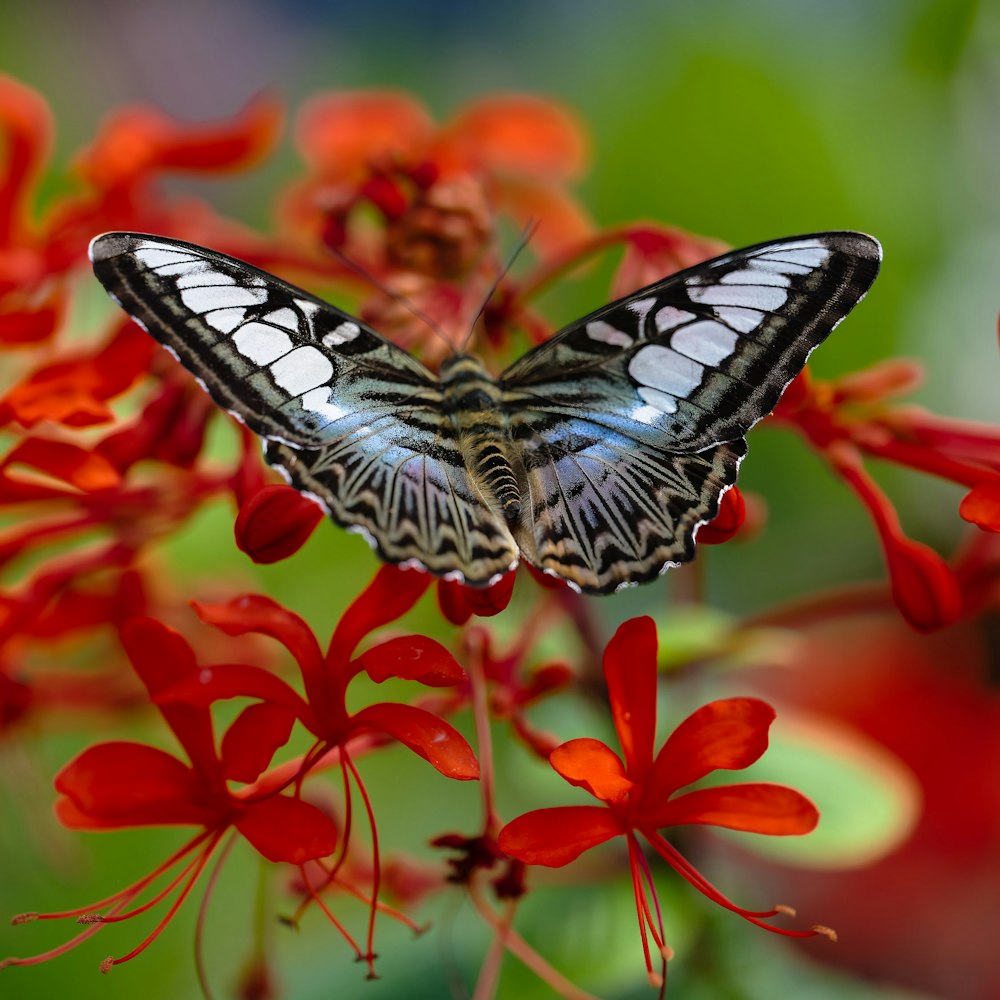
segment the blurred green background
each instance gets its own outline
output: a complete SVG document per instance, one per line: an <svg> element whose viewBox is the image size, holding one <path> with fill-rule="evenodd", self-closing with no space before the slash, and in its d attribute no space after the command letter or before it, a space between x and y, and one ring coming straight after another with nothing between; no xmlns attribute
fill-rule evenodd
<svg viewBox="0 0 1000 1000"><path fill-rule="evenodd" d="M127 102L150 102L183 119L231 115L260 88L272 88L294 108L321 90L397 86L424 100L440 119L477 94L521 89L560 99L577 112L592 134L592 166L578 192L600 225L650 218L741 245L821 229L855 228L878 236L885 248L884 270L870 297L813 360L818 376L840 374L894 354L918 357L929 374L916 399L942 413L991 421L1000 418L996 342L1000 249L1000 9L997 4L916 0L707 0L698 4L662 0L469 3L460 2L267 3L262 0L49 2L6 6L0 13L0 69L39 89L52 104L58 127L56 166L90 139L103 115ZM706 579L713 605L741 614L837 582L882 576L874 529L855 500L790 435L764 428L754 433L740 485L767 498L771 516L759 539L713 550ZM64 833L48 818L50 775L95 733L68 731L4 755L0 911L58 908L98 897L136 877L179 840L159 832L81 838ZM451 975L468 979L487 938L454 900L437 909L437 943L413 943L386 923L380 943L383 981L368 985L326 928L296 936L279 929L282 974L289 998L449 996ZM620 998L652 994L634 974L641 969L629 888L605 902L567 885L545 903L531 903L522 932L566 971L586 966L594 990ZM678 964L670 994L683 1000L713 997L901 997L908 994L815 969L777 942L719 914L714 920L733 974ZM190 953L193 906L145 956L103 979L95 969L107 946L100 941L41 969L8 971L0 976L0 997L159 998L196 996ZM326 629L374 564L360 540L348 546L320 531L303 553L271 569L238 568L242 585L265 589ZM947 551L959 536L958 490L894 470L879 472L912 535ZM243 954L257 875L247 858L234 858L215 906L207 947L216 982L224 983ZM299 168L289 140L253 175L198 186L223 210L266 231L277 191ZM201 519L174 548L173 565L194 584L231 551L227 510ZM561 324L602 303L603 286L596 276L552 297L551 318ZM450 787L415 823L428 835L463 822L459 796ZM662 600L649 588L624 594L599 610L610 624ZM671 882L666 899L675 947L682 949L684 913L700 903ZM401 784L417 765L400 755L372 761L373 780ZM511 963L502 996L549 996ZM30 929L0 933L0 954L28 953ZM406 802L381 804L391 844L394 819L413 834ZM127 928L107 951L133 940L139 928Z"/></svg>

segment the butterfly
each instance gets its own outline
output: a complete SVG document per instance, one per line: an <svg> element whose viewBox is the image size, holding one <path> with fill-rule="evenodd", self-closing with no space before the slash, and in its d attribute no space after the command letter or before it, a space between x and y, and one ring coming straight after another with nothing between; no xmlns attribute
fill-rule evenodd
<svg viewBox="0 0 1000 1000"><path fill-rule="evenodd" d="M867 293L879 270L880 243L858 232L831 232L781 239L737 250L669 276L572 323L492 378L475 357L456 352L435 373L355 317L298 288L236 259L189 243L144 234L116 232L95 237L89 250L95 274L113 299L187 368L216 402L262 438L266 460L340 525L365 537L383 560L484 587L515 567L521 559L586 593L605 594L648 580L693 557L696 529L717 515L722 494L735 482L750 428L772 410L811 352Z"/></svg>

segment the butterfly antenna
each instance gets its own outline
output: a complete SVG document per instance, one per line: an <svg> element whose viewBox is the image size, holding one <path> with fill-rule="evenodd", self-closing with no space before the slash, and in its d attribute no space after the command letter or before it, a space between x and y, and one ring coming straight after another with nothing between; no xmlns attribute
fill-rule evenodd
<svg viewBox="0 0 1000 1000"><path fill-rule="evenodd" d="M522 231L514 248L485 295L471 323L459 349L460 352L464 351L472 337L479 322L502 281L511 270L517 258L527 245L537 229L539 224L538 219L531 219Z"/></svg>
<svg viewBox="0 0 1000 1000"><path fill-rule="evenodd" d="M339 261L381 293L400 305L422 322L434 333L446 343L450 350L454 352L454 345L452 341L438 324L422 310L417 307L403 294L389 287L366 268L339 249L331 250Z"/></svg>

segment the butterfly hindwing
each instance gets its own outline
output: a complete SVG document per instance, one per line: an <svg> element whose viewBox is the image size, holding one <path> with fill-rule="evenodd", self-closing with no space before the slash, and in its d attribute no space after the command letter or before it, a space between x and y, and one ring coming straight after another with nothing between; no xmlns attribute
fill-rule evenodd
<svg viewBox="0 0 1000 1000"><path fill-rule="evenodd" d="M877 274L881 248L869 237L853 233L828 233L760 244L690 268L607 306L562 331L511 365L499 378L511 433L523 460L533 517L521 526L520 547L534 563L590 592L604 592L649 579L666 567L692 558L696 528L716 515L721 494L735 480L748 429L771 410L812 351L863 296Z"/></svg>
<svg viewBox="0 0 1000 1000"><path fill-rule="evenodd" d="M436 380L413 356L388 342L358 320L286 282L226 256L190 244L138 234L111 233L95 239L91 250L95 273L114 298L201 381L214 400L266 439L266 456L299 489L312 495L339 524L362 531L387 562L412 562L441 575L455 574L482 585L517 562L517 549L502 517L490 509L467 471L442 408Z"/></svg>

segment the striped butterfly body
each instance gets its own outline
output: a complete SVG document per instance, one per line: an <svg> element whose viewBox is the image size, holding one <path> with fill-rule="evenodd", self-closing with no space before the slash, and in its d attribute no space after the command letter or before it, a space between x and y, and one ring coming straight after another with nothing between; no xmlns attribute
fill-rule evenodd
<svg viewBox="0 0 1000 1000"><path fill-rule="evenodd" d="M105 233L90 245L95 274L112 297L197 377L214 400L263 438L266 459L341 525L365 535L383 559L483 587L522 559L588 593L606 593L650 579L693 556L696 529L717 514L721 495L735 482L749 428L769 412L812 351L864 295L876 277L881 254L877 241L859 233L832 232L762 243L684 270L603 308L564 329L493 378L474 357L457 353L445 361L437 375L357 319L308 293L238 260L180 241L133 233Z"/></svg>

